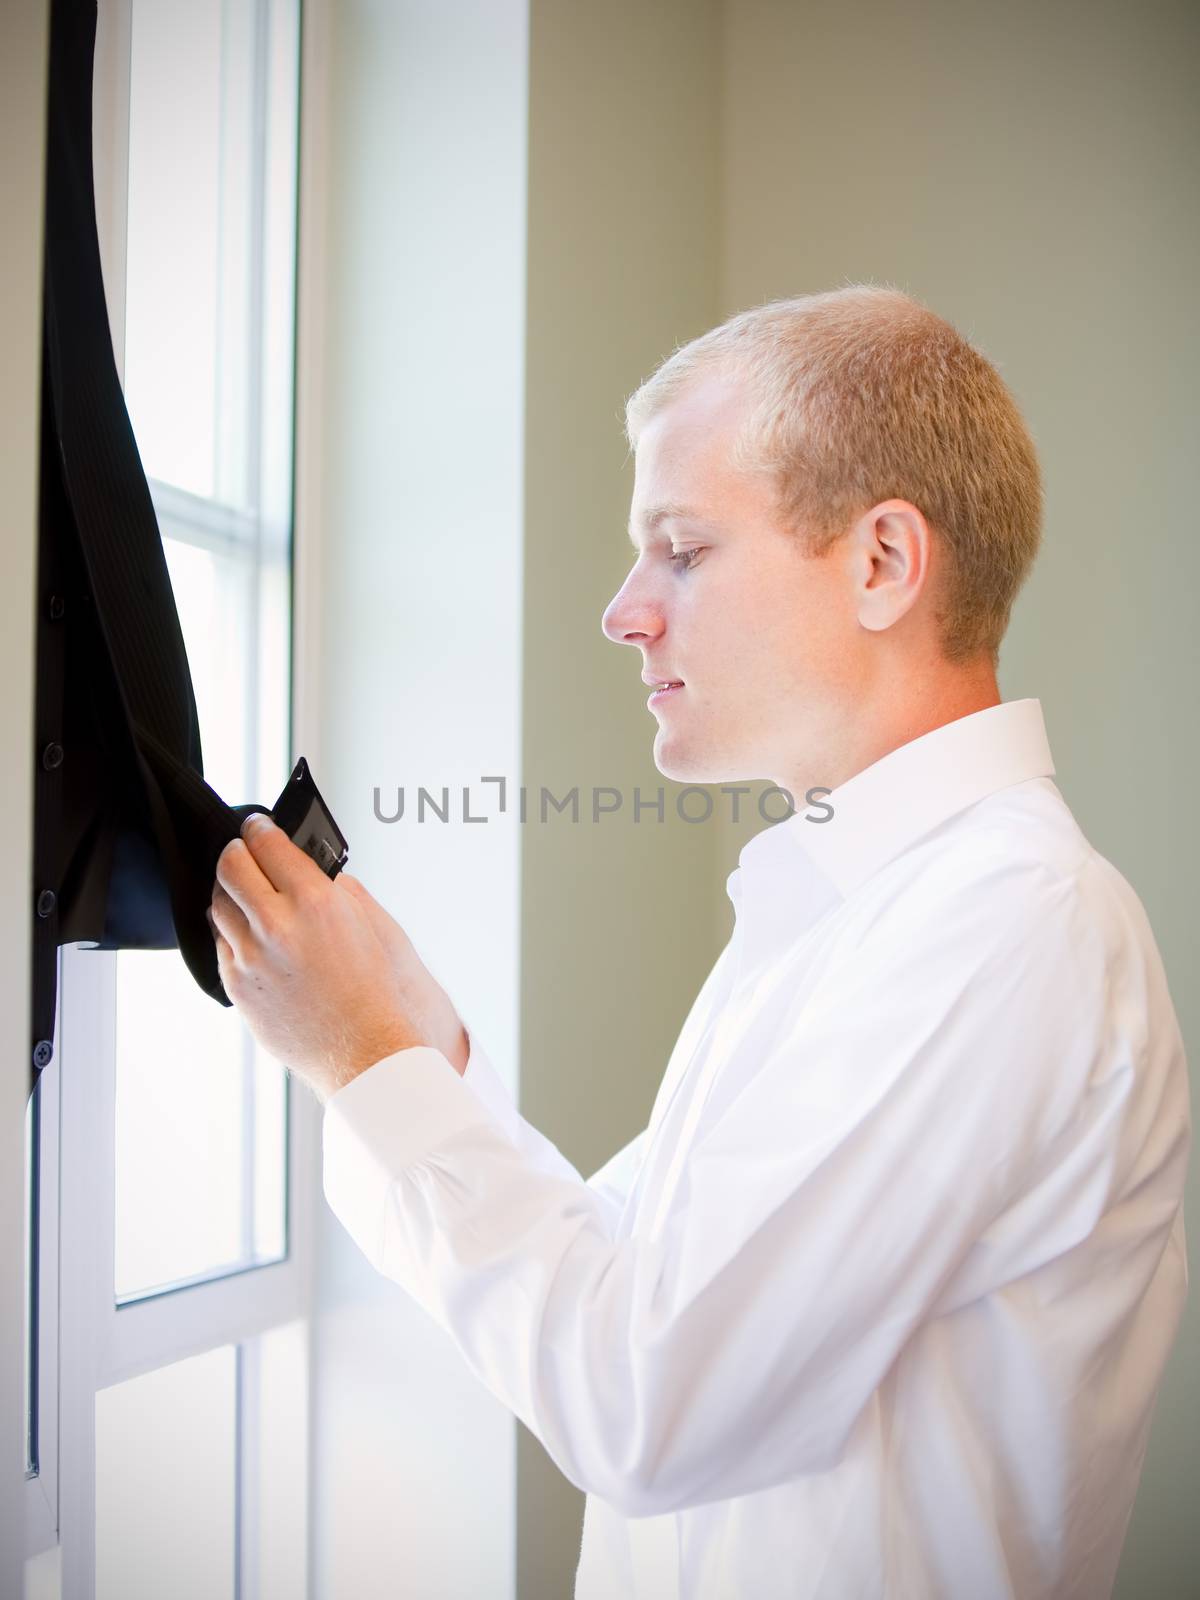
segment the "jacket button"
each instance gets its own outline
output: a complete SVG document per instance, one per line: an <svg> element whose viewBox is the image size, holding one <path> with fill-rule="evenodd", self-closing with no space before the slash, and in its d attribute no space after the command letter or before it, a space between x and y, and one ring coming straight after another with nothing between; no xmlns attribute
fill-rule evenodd
<svg viewBox="0 0 1200 1600"><path fill-rule="evenodd" d="M48 1065L52 1057L53 1046L50 1040L40 1040L35 1046L33 1052L33 1064L40 1069Z"/></svg>
<svg viewBox="0 0 1200 1600"><path fill-rule="evenodd" d="M49 917L56 907L56 896L54 891L47 889L40 892L37 899L36 907L38 916L42 918Z"/></svg>
<svg viewBox="0 0 1200 1600"><path fill-rule="evenodd" d="M56 621L62 619L65 611L65 602L63 596L55 594L50 596L48 609L50 619Z"/></svg>
<svg viewBox="0 0 1200 1600"><path fill-rule="evenodd" d="M64 750L60 743L52 742L46 745L42 753L42 765L47 770L53 770L60 766L64 758Z"/></svg>

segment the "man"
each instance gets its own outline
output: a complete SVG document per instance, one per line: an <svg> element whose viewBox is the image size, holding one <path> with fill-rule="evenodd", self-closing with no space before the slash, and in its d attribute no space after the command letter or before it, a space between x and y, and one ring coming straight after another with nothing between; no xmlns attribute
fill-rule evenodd
<svg viewBox="0 0 1200 1600"><path fill-rule="evenodd" d="M695 1599L1099 1600L1111 1591L1162 1372L1187 1296L1182 1197L1191 1133L1184 1050L1153 937L1132 888L1085 840L1057 789L1038 701L1000 702L995 665L1011 606L1039 545L1042 492L1034 447L999 373L949 325L899 291L861 286L762 307L683 347L631 400L627 417L636 455L632 571L603 616L607 637L638 649L658 722L654 759L665 776L697 782L768 778L797 797L820 785L833 816L817 824L798 811L750 840L728 882L737 924L684 1025L647 1128L588 1182L518 1114L469 1030L399 928L352 877L330 882L269 823L223 854L212 909L223 981L261 1041L325 1099L325 1194L366 1255L441 1322L480 1379L525 1422L588 1500L575 1595ZM332 943L346 954L332 974L321 958Z"/></svg>

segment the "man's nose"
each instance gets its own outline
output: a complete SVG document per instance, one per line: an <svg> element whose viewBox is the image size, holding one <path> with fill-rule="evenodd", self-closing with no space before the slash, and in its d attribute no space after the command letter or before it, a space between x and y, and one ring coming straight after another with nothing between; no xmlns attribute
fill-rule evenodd
<svg viewBox="0 0 1200 1600"><path fill-rule="evenodd" d="M601 627L606 637L613 642L637 645L648 639L656 638L662 630L661 610L648 594L628 580L609 603L602 616Z"/></svg>

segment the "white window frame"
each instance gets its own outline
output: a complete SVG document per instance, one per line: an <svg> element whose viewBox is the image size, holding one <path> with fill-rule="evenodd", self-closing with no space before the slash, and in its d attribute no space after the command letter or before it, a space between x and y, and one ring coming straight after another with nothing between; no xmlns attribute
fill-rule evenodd
<svg viewBox="0 0 1200 1600"><path fill-rule="evenodd" d="M116 953L69 945L64 948L59 1064L61 1104L60 1532L64 1600L90 1600L94 1592L95 1534L95 1395L101 1389L226 1344L240 1345L267 1330L306 1316L310 1301L313 1225L314 1118L288 1114L288 1254L281 1260L117 1305L115 1298L115 1165ZM258 1449L248 1432L257 1409L244 1387L250 1376L239 1353L238 1459ZM253 1507L238 1506L241 1525L253 1524Z"/></svg>
<svg viewBox="0 0 1200 1600"><path fill-rule="evenodd" d="M34 1117L32 1136L34 1170L31 1183L27 1183L27 1200L32 1202L27 1248L31 1271L35 1274L32 1298L32 1324L28 1329L31 1359L37 1365L31 1394L25 1393L26 1405L32 1397L35 1434L34 1467L26 1471L25 1514L27 1556L39 1554L57 1543L58 1516L59 1384L59 1171L60 1135L58 1058L60 1027L56 1016L53 1060L40 1074L34 1092ZM58 952L58 974L61 983L62 951Z"/></svg>

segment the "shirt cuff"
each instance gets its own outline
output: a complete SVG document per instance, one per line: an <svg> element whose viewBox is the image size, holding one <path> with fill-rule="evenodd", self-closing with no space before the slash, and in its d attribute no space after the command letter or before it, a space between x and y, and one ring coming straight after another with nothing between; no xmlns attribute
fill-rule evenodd
<svg viewBox="0 0 1200 1600"><path fill-rule="evenodd" d="M487 1108L442 1052L429 1045L412 1046L379 1061L337 1090L326 1102L323 1125L323 1188L331 1209L371 1261L378 1266L382 1256L383 1230L388 1192L396 1177L462 1132L492 1122Z"/></svg>

